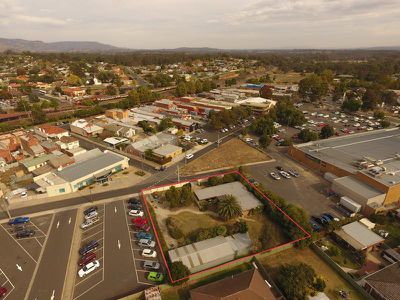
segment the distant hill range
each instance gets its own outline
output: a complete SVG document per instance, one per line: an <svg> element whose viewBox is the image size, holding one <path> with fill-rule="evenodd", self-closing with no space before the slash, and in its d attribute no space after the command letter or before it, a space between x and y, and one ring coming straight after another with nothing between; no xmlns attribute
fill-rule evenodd
<svg viewBox="0 0 400 300"><path fill-rule="evenodd" d="M120 52L143 51L159 51L174 52L197 53L235 52L265 52L273 51L271 52L280 51L325 51L322 49L317 50L315 49L257 49L223 49L204 47L183 47L171 49L137 49L123 48L97 42L87 41L65 41L49 43L41 41L33 41L21 39L12 39L0 38L0 53L9 50L20 52L26 51L37 52L92 52L90 53L99 52ZM383 46L381 47L369 47L348 49L334 49L337 50L349 50L394 51L400 51L400 46L391 46L387 47Z"/></svg>

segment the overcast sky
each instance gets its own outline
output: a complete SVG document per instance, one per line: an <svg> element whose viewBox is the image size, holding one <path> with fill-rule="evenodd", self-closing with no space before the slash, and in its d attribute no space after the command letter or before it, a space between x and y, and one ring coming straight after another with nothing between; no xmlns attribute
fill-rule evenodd
<svg viewBox="0 0 400 300"><path fill-rule="evenodd" d="M214 47L224 48L338 48L400 45L400 0L172 0L68 0L64 1L46 0L0 0L0 37L48 41L96 41L122 47L137 48Z"/></svg>

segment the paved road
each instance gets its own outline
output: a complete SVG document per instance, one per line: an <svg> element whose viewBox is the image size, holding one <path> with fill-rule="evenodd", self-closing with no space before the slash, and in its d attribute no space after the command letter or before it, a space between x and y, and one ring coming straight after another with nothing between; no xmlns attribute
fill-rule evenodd
<svg viewBox="0 0 400 300"><path fill-rule="evenodd" d="M61 299L68 263L70 256L70 252L77 211L76 209L55 214L53 223L47 240L45 249L31 289L27 299L38 299L50 299L54 300Z"/></svg>

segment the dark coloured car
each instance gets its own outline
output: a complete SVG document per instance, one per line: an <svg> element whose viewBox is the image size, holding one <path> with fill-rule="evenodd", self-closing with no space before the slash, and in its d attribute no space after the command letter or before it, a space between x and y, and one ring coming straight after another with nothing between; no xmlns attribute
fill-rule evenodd
<svg viewBox="0 0 400 300"><path fill-rule="evenodd" d="M84 212L84 215L87 215L94 212L98 210L97 206L95 206L87 208Z"/></svg>
<svg viewBox="0 0 400 300"><path fill-rule="evenodd" d="M321 228L315 221L311 220L310 219L310 224L313 230L317 232L318 232L322 229Z"/></svg>
<svg viewBox="0 0 400 300"><path fill-rule="evenodd" d="M128 209L133 210L142 210L142 206L140 202L140 204L136 204L130 203L128 205Z"/></svg>
<svg viewBox="0 0 400 300"><path fill-rule="evenodd" d="M141 239L150 239L150 241L153 237L154 236L150 233L144 231L140 231L136 233L136 238L140 240Z"/></svg>
<svg viewBox="0 0 400 300"><path fill-rule="evenodd" d="M329 221L334 221L334 216L333 218L332 214L328 213L325 213L321 216L324 216L329 219L331 220Z"/></svg>
<svg viewBox="0 0 400 300"><path fill-rule="evenodd" d="M16 235L16 238L24 238L31 237L35 235L35 231L33 230L29 230L25 229L25 230L18 231Z"/></svg>
<svg viewBox="0 0 400 300"><path fill-rule="evenodd" d="M332 222L332 219L331 219L325 215L322 215L321 218L325 224L328 224Z"/></svg>
<svg viewBox="0 0 400 300"><path fill-rule="evenodd" d="M276 166L276 169L280 171L281 171L285 170L280 166Z"/></svg>
<svg viewBox="0 0 400 300"><path fill-rule="evenodd" d="M91 241L80 249L79 252L80 255L84 255L93 250L97 249L97 248L99 245L97 241L95 240L93 240Z"/></svg>
<svg viewBox="0 0 400 300"><path fill-rule="evenodd" d="M81 258L78 263L79 266L83 266L86 265L91 262L95 260L96 258L96 254L93 252L89 252L87 253L81 257Z"/></svg>
<svg viewBox="0 0 400 300"><path fill-rule="evenodd" d="M16 218L9 220L8 224L11 225L16 225L25 224L29 222L30 220L30 218L28 217L16 217Z"/></svg>
<svg viewBox="0 0 400 300"><path fill-rule="evenodd" d="M4 287L0 287L0 297L2 297L6 295L7 293L7 289Z"/></svg>
<svg viewBox="0 0 400 300"><path fill-rule="evenodd" d="M288 172L291 176L295 177L299 177L299 175L295 170L291 169L289 169Z"/></svg>
<svg viewBox="0 0 400 300"><path fill-rule="evenodd" d="M135 198L130 198L128 201L129 204L137 205L141 205L141 201L139 199Z"/></svg>
<svg viewBox="0 0 400 300"><path fill-rule="evenodd" d="M14 229L14 233L16 233L25 229L25 226L23 225L19 225L21 226L15 226Z"/></svg>
<svg viewBox="0 0 400 300"><path fill-rule="evenodd" d="M313 216L312 215L311 220L322 226L324 226L326 223L326 221L319 217Z"/></svg>

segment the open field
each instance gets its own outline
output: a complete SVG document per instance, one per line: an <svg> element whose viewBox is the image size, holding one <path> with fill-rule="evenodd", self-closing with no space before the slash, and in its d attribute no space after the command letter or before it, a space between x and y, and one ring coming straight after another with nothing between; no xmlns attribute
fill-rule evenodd
<svg viewBox="0 0 400 300"><path fill-rule="evenodd" d="M246 164L270 160L269 156L251 147L241 140L235 138L225 143L218 148L211 151L186 165L182 169L182 173L188 175L200 172L219 169L222 168L237 167Z"/></svg>
<svg viewBox="0 0 400 300"><path fill-rule="evenodd" d="M202 214L196 214L191 212L185 211L173 216L176 220L177 219L182 226L180 227L184 235L188 234L194 230L199 229L204 229L220 225L224 225L226 223L225 222L217 220L217 219L206 213Z"/></svg>
<svg viewBox="0 0 400 300"><path fill-rule="evenodd" d="M341 299L338 293L338 290L342 289L350 292L350 299L362 299L362 297L342 278L314 252L308 248L301 250L294 248L266 257L261 257L260 260L274 279L276 276L276 268L285 263L305 263L313 267L317 274L322 276L326 283L326 287L325 292L330 299Z"/></svg>
<svg viewBox="0 0 400 300"><path fill-rule="evenodd" d="M278 72L276 73L272 72L268 72L268 73L275 84L296 83L297 83L307 75L308 74L302 75L301 73L293 72L282 73Z"/></svg>

